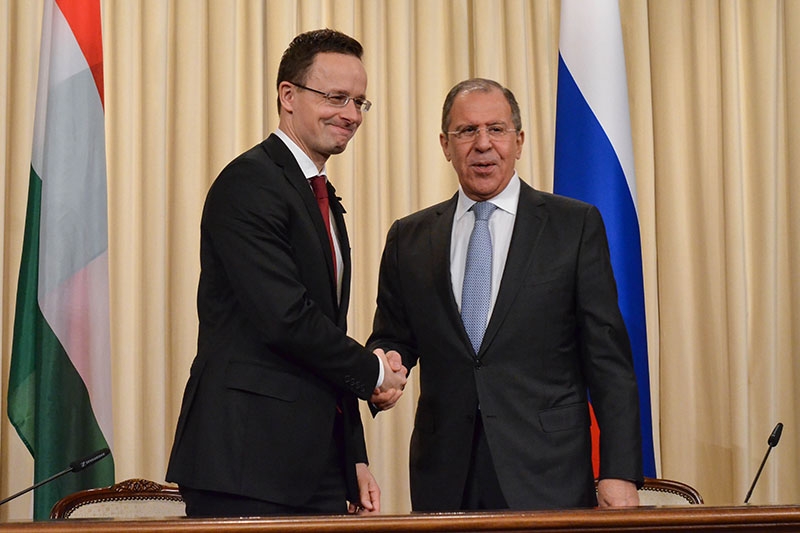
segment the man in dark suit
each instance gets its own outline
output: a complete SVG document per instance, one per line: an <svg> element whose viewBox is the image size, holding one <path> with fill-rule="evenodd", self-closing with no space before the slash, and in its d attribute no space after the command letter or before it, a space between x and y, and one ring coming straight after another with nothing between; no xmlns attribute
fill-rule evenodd
<svg viewBox="0 0 800 533"><path fill-rule="evenodd" d="M344 150L371 104L365 98L367 78L361 59L362 47L354 38L331 30L319 30L296 36L282 57L277 79L280 122L276 133L232 161L220 174L208 192L201 223L201 271L198 292L199 337L198 350L185 391L166 479L179 483L189 516L227 516L378 511L380 491L369 470L357 398L389 408L398 398L405 383L405 368L393 372L382 349L371 352L346 335L346 319L350 289L350 250L341 204L324 176L327 158Z"/></svg>
<svg viewBox="0 0 800 533"><path fill-rule="evenodd" d="M443 105L441 147L458 174L460 190L449 200L396 221L389 231L381 265L376 316L368 346L399 351L408 370L420 363L420 391L410 449L410 479L412 506L417 512L467 509L523 509L591 507L638 504L637 486L643 483L637 389L627 333L620 313L603 222L595 206L535 190L521 180L514 169L524 141L518 104L511 92L492 80L471 79L454 86ZM590 418L587 389L601 429L599 490L596 497L591 458Z"/></svg>

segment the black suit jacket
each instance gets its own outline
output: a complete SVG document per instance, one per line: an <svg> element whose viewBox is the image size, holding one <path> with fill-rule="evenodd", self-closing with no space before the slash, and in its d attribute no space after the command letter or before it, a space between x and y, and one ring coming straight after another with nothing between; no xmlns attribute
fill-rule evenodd
<svg viewBox="0 0 800 533"><path fill-rule="evenodd" d="M590 418L587 406L587 388L601 428L601 476L642 481L638 396L628 337L619 309L604 227L597 208L578 201L537 191L522 182L519 205L501 286L479 353L475 354L464 329L452 290L449 259L452 224L458 196L395 222L389 231L381 265L377 310L370 345L398 349L408 369L419 363L420 391L410 451L411 502L415 511L458 509L462 501L478 404L504 498L512 509L562 508L596 506L591 459Z"/></svg>
<svg viewBox="0 0 800 533"><path fill-rule="evenodd" d="M289 149L274 134L230 163L214 182L207 196L201 223L201 270L197 300L199 320L198 350L185 391L166 479L189 487L241 495L287 505L302 505L317 487L331 449L336 416L341 416L345 434L337 436L345 451L349 498L357 500L354 463L368 460L356 397L369 399L377 378L380 364L373 354L345 335L351 265L342 207L329 185L330 201L339 235L344 264L341 302L337 301L330 247L325 226L313 193Z"/></svg>

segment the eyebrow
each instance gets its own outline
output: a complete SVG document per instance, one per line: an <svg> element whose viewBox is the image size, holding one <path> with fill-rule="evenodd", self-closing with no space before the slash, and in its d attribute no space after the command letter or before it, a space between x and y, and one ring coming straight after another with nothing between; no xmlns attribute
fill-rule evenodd
<svg viewBox="0 0 800 533"><path fill-rule="evenodd" d="M500 120L502 121L496 121L487 123L484 125L488 127L491 126L507 126L507 122ZM481 125L474 123L469 123L458 126L456 126L456 130L461 129L468 127L478 127Z"/></svg>

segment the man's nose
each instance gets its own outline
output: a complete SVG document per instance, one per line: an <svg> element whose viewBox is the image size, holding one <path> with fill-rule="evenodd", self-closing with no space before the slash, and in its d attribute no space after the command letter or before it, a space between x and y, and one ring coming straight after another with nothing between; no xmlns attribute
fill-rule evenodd
<svg viewBox="0 0 800 533"><path fill-rule="evenodd" d="M362 119L362 112L359 107L357 103L351 98L345 106L341 110L340 114L352 122L360 123Z"/></svg>
<svg viewBox="0 0 800 533"><path fill-rule="evenodd" d="M476 135L475 140L475 147L481 150L486 150L492 147L491 139L486 128L479 128Z"/></svg>

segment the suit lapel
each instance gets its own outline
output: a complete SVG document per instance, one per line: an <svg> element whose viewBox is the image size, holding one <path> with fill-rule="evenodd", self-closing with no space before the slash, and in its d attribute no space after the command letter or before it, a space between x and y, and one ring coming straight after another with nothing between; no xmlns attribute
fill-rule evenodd
<svg viewBox="0 0 800 533"><path fill-rule="evenodd" d="M544 200L538 192L522 181L518 208L508 254L496 302L485 333L479 356L483 355L494 337L500 329L511 307L528 275L538 241L547 221L547 214L543 208Z"/></svg>
<svg viewBox="0 0 800 533"><path fill-rule="evenodd" d="M352 266L351 262L350 245L343 214L346 212L341 202L341 198L336 195L336 191L332 184L328 181L327 183L330 206L342 256L343 269L342 276L342 283L338 322L341 328L346 329L346 319L348 310L349 302L351 271Z"/></svg>
<svg viewBox="0 0 800 533"><path fill-rule="evenodd" d="M450 323L449 328L446 324L442 331L455 331L469 351L468 353L472 353L471 343L464 327L458 307L453 292L450 265L450 254L453 222L458 199L457 192L450 200L441 204L441 208L436 213L436 217L431 226L431 243L429 256L432 264L431 268L435 290L444 310L445 319Z"/></svg>
<svg viewBox="0 0 800 533"><path fill-rule="evenodd" d="M302 200L316 231L331 283L332 301L336 304L337 300L333 261L326 227L316 199L305 177L290 150L276 135L272 134L261 143L272 160L283 169L285 178L297 192ZM343 220L341 215L344 211L338 201L334 200L335 196L330 194L332 188L329 183L330 205L337 204L340 211L337 218L337 210L333 209L340 236L342 247L347 242L347 238ZM349 260L345 260L345 276L349 276ZM349 257L349 242L346 247ZM342 301L345 301L343 288ZM341 227L338 225L341 218ZM345 254L344 247L341 253Z"/></svg>

